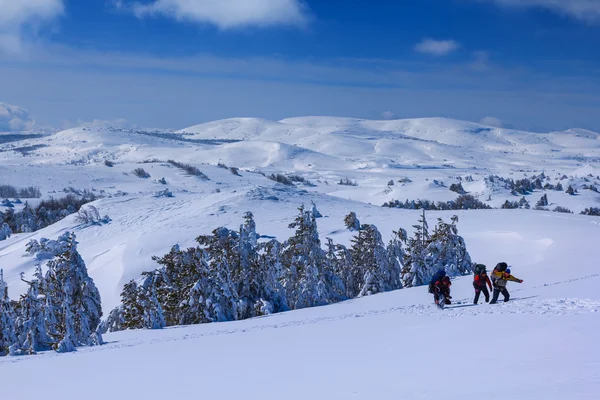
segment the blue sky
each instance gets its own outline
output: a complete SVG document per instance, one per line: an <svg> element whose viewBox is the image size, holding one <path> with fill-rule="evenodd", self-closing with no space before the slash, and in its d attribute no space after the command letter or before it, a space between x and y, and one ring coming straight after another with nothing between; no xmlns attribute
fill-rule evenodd
<svg viewBox="0 0 600 400"><path fill-rule="evenodd" d="M94 120L144 127L177 128L221 118L247 116L274 119L306 115L333 115L376 119L443 116L540 131L580 127L600 131L600 0L109 0L0 0L0 102L25 107L40 125L63 127Z"/></svg>

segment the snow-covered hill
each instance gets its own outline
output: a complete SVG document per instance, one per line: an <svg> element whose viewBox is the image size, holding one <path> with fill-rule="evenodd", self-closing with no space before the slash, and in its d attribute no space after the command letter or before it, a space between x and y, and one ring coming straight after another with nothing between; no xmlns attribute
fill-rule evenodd
<svg viewBox="0 0 600 400"><path fill-rule="evenodd" d="M261 235L283 239L292 234L288 227L300 205L314 202L325 217L318 219L320 238L331 237L338 243L349 244L353 234L344 228L343 217L354 210L362 222L376 224L386 240L400 227L410 230L421 212L380 207L390 200L417 200L450 201L458 195L448 189L454 182L495 210L428 211L429 220L459 215L458 227L474 260L491 266L503 259L514 266L513 273L526 281L521 286L511 285L516 302L493 306L459 307L441 312L433 308L425 288L408 289L334 305L232 323L108 334L106 347L82 349L73 355L44 354L34 357L0 358L0 374L9 384L10 398L57 397L52 385L67 368L71 379L83 388L100 386L87 397L102 398L123 392L143 398L185 397L196 395L227 399L250 395L257 398L430 398L593 399L600 388L599 347L595 345L599 304L596 244L600 238L600 217L577 215L586 208L600 206L600 168L600 135L585 130L545 133L522 132L445 119L374 121L327 117L306 117L274 121L238 119L211 122L174 132L152 132L83 126L53 134L0 141L0 185L38 186L46 199L86 189L101 197L92 204L113 220L108 225L84 226L73 215L37 232L16 234L0 243L0 263L14 299L24 290L18 273L32 274L36 261L24 253L29 239L54 238L68 229L76 232L81 253L102 295L105 313L118 303L122 284L157 266L151 257L164 254L175 244L192 245L195 238L219 226L238 227L245 211L253 211ZM522 199L489 175L515 180L542 175L546 184L564 186L563 190L537 189L527 196L531 210L499 210L503 202ZM453 286L454 299L468 302L473 292L469 278L461 278ZM168 160L197 166L209 179L189 175ZM267 178L271 174L295 175L295 185L282 185ZM508 383L493 384L494 371L509 371ZM532 209L544 193L550 202L543 212ZM550 212L556 205L570 208L575 214ZM143 180L132 172L141 167L151 176ZM564 193L569 184L579 191L575 196ZM36 385L24 391L31 376L36 376ZM75 398L80 392L61 393L61 398ZM157 195L167 188L174 197ZM338 185L342 178L357 185Z"/></svg>

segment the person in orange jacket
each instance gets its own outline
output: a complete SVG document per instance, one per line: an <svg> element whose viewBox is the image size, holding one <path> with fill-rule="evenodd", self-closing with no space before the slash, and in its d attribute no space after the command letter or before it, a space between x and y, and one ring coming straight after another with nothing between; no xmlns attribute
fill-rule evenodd
<svg viewBox="0 0 600 400"><path fill-rule="evenodd" d="M506 288L506 286L509 281L521 283L524 281L511 275L511 271L507 267L506 263L499 263L493 271L492 274L492 283L494 288L492 300L489 304L495 304L501 292L504 297L504 302L508 302L510 298L510 295Z"/></svg>
<svg viewBox="0 0 600 400"><path fill-rule="evenodd" d="M490 301L489 296L492 290L492 286L486 270L486 266L482 264L477 264L475 269L476 273L474 279L473 284L475 292L474 304L478 304L479 298L482 291L484 295L486 303ZM489 286L489 291L487 290Z"/></svg>

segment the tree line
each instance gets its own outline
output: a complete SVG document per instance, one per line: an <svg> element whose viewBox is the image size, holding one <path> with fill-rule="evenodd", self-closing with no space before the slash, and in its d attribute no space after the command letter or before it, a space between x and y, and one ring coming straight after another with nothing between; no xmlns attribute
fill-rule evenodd
<svg viewBox="0 0 600 400"><path fill-rule="evenodd" d="M414 227L416 233L410 238L404 229L396 230L386 245L376 225L369 224L361 225L355 215L351 225L357 230L350 247L335 243L328 237L323 248L317 229L318 211L305 209L303 205L289 228L294 230L294 235L282 242L273 239L261 241L252 212L245 213L243 224L236 230L220 227L208 235L201 235L196 240L197 246L183 250L177 244L165 256L153 258L160 266L125 285L121 294L121 304L111 311L101 330L115 331L140 328L155 329L167 326L238 320L290 310L329 304L344 300L402 288L427 284L436 270L445 269L449 275L462 275L472 272L472 263L463 238L458 235L456 215L449 224L440 219L431 232L424 215Z"/></svg>

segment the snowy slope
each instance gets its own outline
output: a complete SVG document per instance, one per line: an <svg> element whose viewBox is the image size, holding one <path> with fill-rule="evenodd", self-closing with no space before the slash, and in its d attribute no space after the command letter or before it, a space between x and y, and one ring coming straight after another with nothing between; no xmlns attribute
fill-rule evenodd
<svg viewBox="0 0 600 400"><path fill-rule="evenodd" d="M148 399L179 398L201 395L213 398L233 399L243 397L271 399L346 398L423 399L442 397L449 399L479 398L494 399L595 399L600 386L596 332L599 323L600 297L596 289L600 276L592 262L572 263L574 253L581 260L592 260L597 256L594 247L600 231L600 221L574 216L565 223L559 216L518 211L508 217L497 212L487 216L464 213L461 225L474 257L491 264L500 259L514 260L514 274L525 280L522 285L510 284L514 301L506 304L467 307L472 294L469 278L459 279L453 286L453 299L467 303L441 311L434 308L424 288L402 290L325 307L302 310L245 321L165 329L160 331L128 331L106 335L107 345L61 356L51 353L30 357L0 358L0 374L8 383L8 392L19 398L59 397L67 399L79 398L79 389L94 387L87 395L91 400L126 394ZM74 388L66 393L56 384L67 372ZM495 371L505 380L499 391L493 383ZM36 384L23 391L32 375L36 376ZM524 218L530 223L525 226L516 223ZM401 215L400 220L411 219L414 215Z"/></svg>
<svg viewBox="0 0 600 400"><path fill-rule="evenodd" d="M48 353L32 357L0 358L0 377L8 382L9 398L79 398L80 392L66 393L53 384L68 370L70 378L88 392L88 397L100 399L120 393L151 399L186 397L201 394L214 398L339 398L424 399L428 398L593 399L600 388L599 347L595 345L599 305L596 245L600 237L600 218L576 214L587 207L600 207L600 194L582 187L600 183L600 141L597 133L581 130L547 133L522 132L445 119L374 121L327 117L304 117L276 122L256 119L231 119L190 127L178 132L153 132L93 127L77 128L49 135L0 142L0 184L40 187L45 198L63 196L70 188L91 190L103 197L92 204L113 221L103 226L82 226L73 215L36 233L18 234L0 243L0 262L14 299L24 290L18 273L31 274L36 261L24 254L29 239L54 238L66 230L76 231L80 251L102 295L105 313L118 303L123 283L156 266L150 257L166 253L173 245L192 246L194 238L219 226L238 227L246 210L254 212L259 234L284 240L292 233L287 227L300 205L315 202L325 217L318 220L320 235L348 245L353 235L343 228L343 216L354 210L362 222L377 225L386 241L400 226L410 231L420 212L380 207L384 202L396 199L448 201L458 196L447 187L460 181L468 192L495 207L518 198L505 189L488 185L484 179L491 173L516 180L544 172L552 183L572 184L580 191L576 197L560 191L537 191L527 197L533 206L545 192L552 206L568 206L576 215L530 210L480 210L453 212L428 212L429 221L459 215L458 227L474 260L491 266L503 259L513 265L515 275L526 280L522 285L510 284L516 302L494 306L460 307L441 312L433 308L425 288L414 288L323 307L232 323L107 334L107 346L79 350L76 354L60 356ZM265 177L271 173L297 174L311 183L282 186ZM473 293L469 277L453 285L454 299L468 302ZM209 179L192 176L166 162L171 159L197 166ZM509 371L509 382L493 385L493 371ZM152 176L141 180L131 172L141 166ZM175 195L171 198L156 197L166 187ZM357 182L357 187L336 184L344 178ZM218 163L240 168L237 176ZM113 168L104 165L105 159L114 162ZM33 375L37 385L27 385Z"/></svg>

